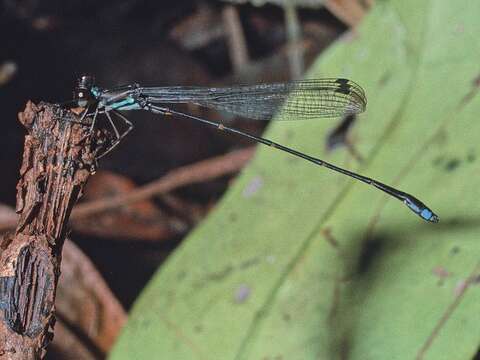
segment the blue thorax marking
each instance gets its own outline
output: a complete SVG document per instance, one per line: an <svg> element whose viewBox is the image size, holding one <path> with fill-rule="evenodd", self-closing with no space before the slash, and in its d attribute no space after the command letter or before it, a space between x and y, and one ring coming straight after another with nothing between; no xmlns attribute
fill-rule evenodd
<svg viewBox="0 0 480 360"><path fill-rule="evenodd" d="M90 90L94 97L97 98L100 96L101 92L101 90L97 87L92 87Z"/></svg>
<svg viewBox="0 0 480 360"><path fill-rule="evenodd" d="M132 109L131 105L135 105L138 109L138 105L136 105L135 101L132 97L128 97L118 102L115 102L106 106L107 107L112 110L128 110Z"/></svg>

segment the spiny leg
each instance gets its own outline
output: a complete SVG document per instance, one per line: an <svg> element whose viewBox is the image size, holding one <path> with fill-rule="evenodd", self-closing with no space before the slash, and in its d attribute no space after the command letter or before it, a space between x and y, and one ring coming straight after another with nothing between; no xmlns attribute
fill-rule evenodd
<svg viewBox="0 0 480 360"><path fill-rule="evenodd" d="M99 159L111 152L121 141L133 128L133 124L124 116L120 113L114 110L110 110L116 115L123 120L127 127L127 128L121 135L120 133L115 125L113 120L111 116L110 115L109 111L105 111L105 115L106 115L115 133L116 138L115 140L107 150L97 157L97 159Z"/></svg>
<svg viewBox="0 0 480 360"><path fill-rule="evenodd" d="M90 126L89 135L91 136L93 133L96 123L97 117L99 113L99 107L97 106L93 117L92 122ZM86 112L82 117L82 119L86 116Z"/></svg>
<svg viewBox="0 0 480 360"><path fill-rule="evenodd" d="M109 111L105 111L105 114L111 126L115 133L116 139L116 141L119 141L120 137L120 133L114 123L112 118L111 117L109 113Z"/></svg>
<svg viewBox="0 0 480 360"><path fill-rule="evenodd" d="M120 134L111 117L109 113L109 111L105 110L105 114L115 134L116 139L112 142L112 143L103 153L98 156L97 155L97 160L103 157L109 153L119 144L120 140Z"/></svg>
<svg viewBox="0 0 480 360"><path fill-rule="evenodd" d="M129 119L119 112L115 110L113 110L113 113L123 120L127 127L127 129L120 135L120 139L118 140L122 140L133 128L134 127L131 121L127 120Z"/></svg>
<svg viewBox="0 0 480 360"><path fill-rule="evenodd" d="M98 114L99 114L99 110L98 106L97 106L93 115L92 122L91 122L89 130L86 135L84 135L80 141L83 141L88 138L92 138ZM86 125L88 124L84 122L84 120L88 115L89 106L87 106L80 119L79 123L82 124Z"/></svg>

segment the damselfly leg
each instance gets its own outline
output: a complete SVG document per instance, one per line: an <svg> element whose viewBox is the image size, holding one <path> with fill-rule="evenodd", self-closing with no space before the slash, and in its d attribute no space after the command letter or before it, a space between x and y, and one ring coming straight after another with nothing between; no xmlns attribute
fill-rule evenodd
<svg viewBox="0 0 480 360"><path fill-rule="evenodd" d="M134 127L132 123L124 116L116 110L112 110L104 112L115 134L115 139L107 148L104 152L97 156L97 160L103 157L109 153L118 146L121 141ZM126 128L123 132L120 132L115 124L114 120L110 114L110 112L112 113L122 120Z"/></svg>

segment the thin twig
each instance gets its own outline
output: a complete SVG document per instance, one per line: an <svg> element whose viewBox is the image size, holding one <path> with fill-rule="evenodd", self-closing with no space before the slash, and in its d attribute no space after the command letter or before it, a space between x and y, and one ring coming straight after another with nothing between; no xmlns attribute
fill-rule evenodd
<svg viewBox="0 0 480 360"><path fill-rule="evenodd" d="M222 12L223 22L227 36L227 41L230 57L235 73L241 73L249 63L249 57L246 42L238 12L236 7L232 5L227 5Z"/></svg>
<svg viewBox="0 0 480 360"><path fill-rule="evenodd" d="M73 211L72 220L78 219L116 208L120 206L147 199L155 195L163 194L183 186L199 183L239 171L253 156L254 147L233 151L225 155L219 156L190 165L184 166L176 169L159 179L139 188L131 193L119 195L108 199L104 199L78 205Z"/></svg>
<svg viewBox="0 0 480 360"><path fill-rule="evenodd" d="M459 306L465 295L467 290L474 284L478 282L480 271L480 263L477 263L469 276L461 285L458 289L456 296L453 300L448 306L440 318L432 331L417 353L415 359L420 360L424 359L427 352L431 347L435 339L437 339L441 330L445 327L446 322L451 318L454 312Z"/></svg>
<svg viewBox="0 0 480 360"><path fill-rule="evenodd" d="M254 147L247 148L233 151L227 154L215 157L175 169L161 178L137 189L127 194L123 194L106 199L97 200L77 205L74 209L71 218L73 220L87 217L128 204L144 200L160 194L164 194L181 187L210 180L239 171L252 158L254 151ZM14 228L16 224L16 220L11 220L0 223L0 233Z"/></svg>
<svg viewBox="0 0 480 360"><path fill-rule="evenodd" d="M340 20L350 27L356 27L361 21L373 4L374 0L359 0L355 1L349 0L325 0L323 4L326 8Z"/></svg>
<svg viewBox="0 0 480 360"><path fill-rule="evenodd" d="M126 194L122 194L114 197L90 202L76 206L71 217L72 220L83 218L109 210L117 208L120 206L150 198L153 196L166 193L180 187L206 181L239 171L252 158L254 151L254 147L244 149L236 150L224 155L215 157L175 169L161 178Z"/></svg>
<svg viewBox="0 0 480 360"><path fill-rule="evenodd" d="M297 10L294 4L286 2L284 6L285 18L286 23L287 31L289 54L290 72L291 78L295 79L299 79L302 75L304 71L304 58L303 49L301 45L302 35L302 31L300 22Z"/></svg>

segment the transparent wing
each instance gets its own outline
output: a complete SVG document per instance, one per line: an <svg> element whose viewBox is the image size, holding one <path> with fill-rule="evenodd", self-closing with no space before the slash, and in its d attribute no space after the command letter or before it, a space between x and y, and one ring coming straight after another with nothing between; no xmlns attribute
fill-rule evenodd
<svg viewBox="0 0 480 360"><path fill-rule="evenodd" d="M212 88L202 87L142 87L137 90L143 98L152 103L158 104L185 103L191 103L206 107L229 112L247 118L259 120L270 120L277 112L281 115L279 119L286 120L309 119L327 117L336 117L360 113L365 110L367 101L363 89L353 81L337 78L339 79L316 79L279 83Z"/></svg>

